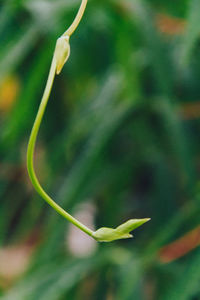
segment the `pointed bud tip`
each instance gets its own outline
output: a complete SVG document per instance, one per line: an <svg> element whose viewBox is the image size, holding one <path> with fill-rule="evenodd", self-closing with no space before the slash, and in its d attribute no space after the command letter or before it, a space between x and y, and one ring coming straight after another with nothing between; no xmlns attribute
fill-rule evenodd
<svg viewBox="0 0 200 300"><path fill-rule="evenodd" d="M147 222L151 220L151 218L144 218L143 220Z"/></svg>
<svg viewBox="0 0 200 300"><path fill-rule="evenodd" d="M151 218L145 218L141 219L142 224L144 224L151 220Z"/></svg>

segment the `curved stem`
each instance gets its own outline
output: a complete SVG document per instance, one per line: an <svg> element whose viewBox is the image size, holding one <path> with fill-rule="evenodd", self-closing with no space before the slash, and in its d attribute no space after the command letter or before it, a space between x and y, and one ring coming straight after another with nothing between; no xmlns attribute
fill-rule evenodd
<svg viewBox="0 0 200 300"><path fill-rule="evenodd" d="M30 178L33 185L36 190L45 201L55 210L61 215L80 229L90 236L94 235L93 234L93 231L88 228L68 213L56 203L54 201L44 190L41 186L39 182L35 173L34 166L34 153L35 145L38 133L40 126L50 94L55 76L56 66L56 61L55 56L54 54L53 58L48 78L47 82L41 102L31 133L28 145L27 154L27 167L29 175Z"/></svg>
<svg viewBox="0 0 200 300"><path fill-rule="evenodd" d="M38 133L41 123L49 98L50 94L53 84L56 72L58 75L62 69L68 58L70 53L69 38L75 30L80 22L86 7L87 0L82 0L81 5L77 14L74 21L67 31L58 39L52 61L46 86L44 92L34 124L31 133L28 145L27 154L27 167L29 176L31 181L33 185L36 190L45 201L56 211L62 216L84 232L98 241L102 241L107 242L119 239L122 239L132 237L129 232L146 222L151 219L132 219L128 221L114 229L110 228L103 227L94 232L87 227L72 216L68 213L53 200L44 190L40 184L34 170L34 153L36 141Z"/></svg>
<svg viewBox="0 0 200 300"><path fill-rule="evenodd" d="M82 0L82 2L80 6L79 10L73 22L69 28L64 32L63 36L69 36L69 37L71 36L78 26L81 20L85 10L87 4L87 0Z"/></svg>

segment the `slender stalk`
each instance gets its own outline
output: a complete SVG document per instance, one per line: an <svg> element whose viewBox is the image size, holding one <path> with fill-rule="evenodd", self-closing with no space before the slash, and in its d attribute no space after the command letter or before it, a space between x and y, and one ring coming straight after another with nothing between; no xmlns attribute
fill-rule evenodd
<svg viewBox="0 0 200 300"><path fill-rule="evenodd" d="M27 151L27 167L29 176L31 181L33 185L36 190L45 201L55 210L61 215L73 224L90 236L93 236L93 231L88 228L68 213L53 200L44 190L40 184L36 175L34 167L34 153L36 141L38 133L44 113L47 105L53 84L56 72L57 64L56 54L56 50L55 50L51 65L47 82L41 102L31 133L29 140ZM72 34L78 25L83 14L85 7L87 1L83 0L81 6L77 15L75 19L69 32Z"/></svg>
<svg viewBox="0 0 200 300"><path fill-rule="evenodd" d="M38 133L41 123L49 98L54 81L55 75L60 73L70 54L69 38L75 30L80 22L86 7L87 0L82 0L81 5L73 23L69 28L57 41L48 77L47 82L41 102L31 133L28 145L27 154L27 167L29 176L31 181L33 185L36 190L47 203L56 211L62 216L84 232L98 241L108 242L120 239L129 238L133 236L129 232L145 223L150 220L149 218L143 219L132 219L122 224L116 228L111 228L103 227L99 229L94 232L68 213L53 200L44 190L40 184L36 175L34 168L34 153L36 141Z"/></svg>
<svg viewBox="0 0 200 300"><path fill-rule="evenodd" d="M81 20L85 10L87 4L87 0L82 0L82 2L79 9L77 14L73 22L69 28L64 32L63 36L68 36L70 37L76 29L78 26Z"/></svg>

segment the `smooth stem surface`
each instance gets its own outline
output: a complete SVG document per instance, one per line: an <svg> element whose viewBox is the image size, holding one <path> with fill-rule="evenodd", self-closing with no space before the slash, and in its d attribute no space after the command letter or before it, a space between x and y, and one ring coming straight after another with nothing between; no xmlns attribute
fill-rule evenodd
<svg viewBox="0 0 200 300"><path fill-rule="evenodd" d="M54 54L53 58L48 78L47 82L41 102L31 133L28 145L27 154L27 167L29 175L30 178L33 185L36 190L45 201L55 210L61 215L80 229L90 236L94 235L93 234L93 231L88 228L68 213L56 203L54 201L44 190L41 186L39 182L35 173L34 166L34 155L35 145L38 133L40 126L50 94L55 76L56 67L56 63L55 56Z"/></svg>
<svg viewBox="0 0 200 300"><path fill-rule="evenodd" d="M82 2L80 6L79 10L73 22L69 28L65 31L63 35L65 36L69 36L70 37L76 29L80 22L84 13L87 3L87 0L82 0Z"/></svg>

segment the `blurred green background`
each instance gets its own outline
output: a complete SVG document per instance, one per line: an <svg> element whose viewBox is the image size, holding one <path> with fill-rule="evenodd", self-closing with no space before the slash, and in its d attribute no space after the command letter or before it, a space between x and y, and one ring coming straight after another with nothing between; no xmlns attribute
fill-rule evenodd
<svg viewBox="0 0 200 300"><path fill-rule="evenodd" d="M130 218L150 217L152 220L134 232L134 239L117 241L112 243L97 243L76 229L54 211L39 197L30 184L26 169L26 148L30 132L44 88L56 40L70 25L80 5L79 0L6 0L0 2L0 241L0 300L62 300L66 299L113 300L169 300L200 299L200 186L199 182L200 152L200 0L151 0L147 1L131 0L93 0L89 1L83 20L71 40L71 57L62 72L56 79L38 139L36 153L36 169L43 186L58 203L91 228L106 226L115 227Z"/></svg>

